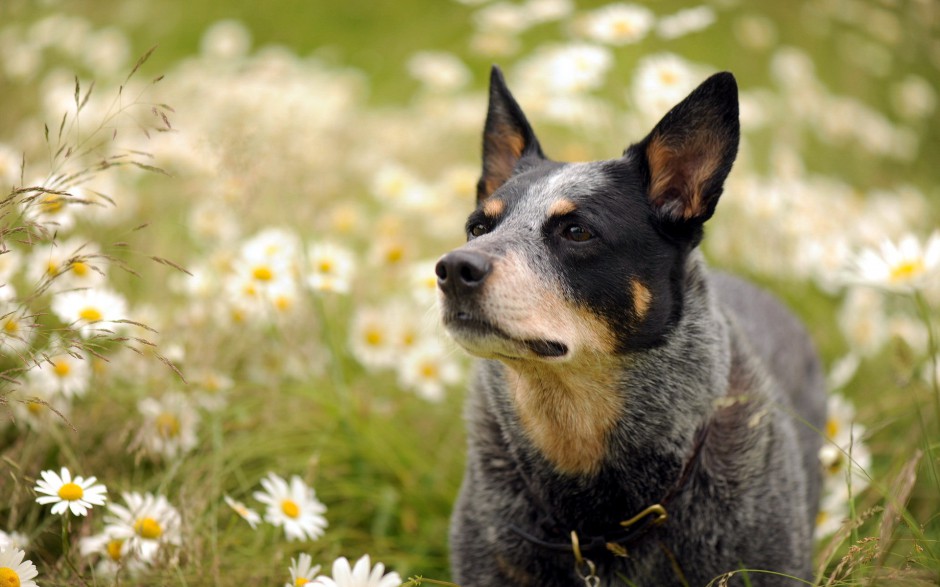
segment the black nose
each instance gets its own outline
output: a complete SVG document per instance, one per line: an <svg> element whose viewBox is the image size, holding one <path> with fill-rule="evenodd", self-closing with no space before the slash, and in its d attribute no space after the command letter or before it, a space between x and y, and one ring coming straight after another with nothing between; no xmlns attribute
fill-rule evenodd
<svg viewBox="0 0 940 587"><path fill-rule="evenodd" d="M467 294L477 290L482 286L491 270L492 266L489 257L481 253L467 250L455 250L442 257L437 264L435 270L438 280L438 286L446 294L452 295Z"/></svg>

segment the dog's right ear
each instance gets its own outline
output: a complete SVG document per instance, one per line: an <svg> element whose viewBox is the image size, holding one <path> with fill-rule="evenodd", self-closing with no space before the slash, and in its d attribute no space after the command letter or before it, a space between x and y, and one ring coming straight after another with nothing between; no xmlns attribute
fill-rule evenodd
<svg viewBox="0 0 940 587"><path fill-rule="evenodd" d="M477 204L481 203L489 197L511 177L517 165L523 157L531 155L544 158L542 151L533 131L520 107L510 92L499 67L494 65L491 72L488 109L483 136L483 164L482 173L477 188Z"/></svg>

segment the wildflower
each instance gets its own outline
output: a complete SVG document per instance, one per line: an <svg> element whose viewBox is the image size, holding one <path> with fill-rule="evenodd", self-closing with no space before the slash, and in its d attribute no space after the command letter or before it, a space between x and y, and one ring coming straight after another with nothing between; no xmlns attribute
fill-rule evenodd
<svg viewBox="0 0 940 587"><path fill-rule="evenodd" d="M233 59L245 57L251 48L251 33L244 24L237 20L222 20L211 25L203 34L200 45L201 50L203 55L219 59Z"/></svg>
<svg viewBox="0 0 940 587"><path fill-rule="evenodd" d="M24 194L27 199L24 208L25 216L38 224L47 225L49 229L62 233L66 232L74 226L75 218L73 211L74 206L69 203L76 199L73 195L60 187L46 187L41 181L32 183L37 188Z"/></svg>
<svg viewBox="0 0 940 587"><path fill-rule="evenodd" d="M670 16L662 18L657 26L657 33L662 38L672 40L693 32L701 31L714 23L716 19L715 11L709 6L703 5L696 7L681 10Z"/></svg>
<svg viewBox="0 0 940 587"><path fill-rule="evenodd" d="M425 260L413 264L410 271L410 278L409 283L413 299L423 307L428 308L432 307L437 301L437 277L435 271L437 260Z"/></svg>
<svg viewBox="0 0 940 587"><path fill-rule="evenodd" d="M226 504L251 526L249 527L255 529L262 519L258 513L241 502L235 500L228 495L224 495L223 498Z"/></svg>
<svg viewBox="0 0 940 587"><path fill-rule="evenodd" d="M204 368L194 370L188 373L189 379L195 390L194 397L198 406L209 411L218 411L227 405L227 396L234 383L231 377L212 369Z"/></svg>
<svg viewBox="0 0 940 587"><path fill-rule="evenodd" d="M317 500L314 489L307 486L299 476L293 475L289 483L272 472L260 482L265 491L254 492L254 498L268 506L264 519L275 526L283 527L288 540L312 540L322 536L327 525L327 521L323 516L327 508Z"/></svg>
<svg viewBox="0 0 940 587"><path fill-rule="evenodd" d="M402 582L400 576L394 572L384 574L385 568L382 563L377 563L373 568L370 564L370 558L368 553L359 559L352 568L345 557L341 557L335 560L332 567L332 578L324 576L317 577L315 585L319 587L398 587Z"/></svg>
<svg viewBox="0 0 940 587"><path fill-rule="evenodd" d="M138 409L144 417L144 421L138 432L137 443L152 455L173 459L192 450L197 444L196 427L200 418L195 408L183 393L171 392L158 399L152 398L144 398L138 402Z"/></svg>
<svg viewBox="0 0 940 587"><path fill-rule="evenodd" d="M909 234L902 237L897 244L889 240L883 241L877 250L869 248L862 250L853 261L853 266L847 271L846 281L869 285L896 292L910 292L919 288L928 276L935 275L940 265L940 229L933 232L923 247L914 235Z"/></svg>
<svg viewBox="0 0 940 587"><path fill-rule="evenodd" d="M16 390L11 398L11 404L17 423L24 423L34 429L40 429L52 422L61 422L69 417L71 410L71 399L51 388L40 386L29 386L29 390L25 393L21 390Z"/></svg>
<svg viewBox="0 0 940 587"><path fill-rule="evenodd" d="M11 355L18 355L30 347L35 334L36 324L34 317L27 313L27 308L4 301L0 301L0 353ZM10 286L2 288L6 290Z"/></svg>
<svg viewBox="0 0 940 587"><path fill-rule="evenodd" d="M68 468L62 467L59 475L49 469L41 472L42 480L38 481L34 489L38 493L45 494L35 499L38 504L54 504L51 510L52 514L62 514L69 509L73 515L84 516L93 505L103 505L106 499L105 495L107 491L104 485L95 485L96 480L94 476L85 479L79 475L73 479Z"/></svg>
<svg viewBox="0 0 940 587"><path fill-rule="evenodd" d="M83 355L75 351L62 350L64 351L51 351L31 369L27 372L27 379L33 390L40 393L58 394L67 398L84 395L88 388L90 382L91 370L88 362ZM54 339L51 343L53 349L58 345L58 341Z"/></svg>
<svg viewBox="0 0 940 587"><path fill-rule="evenodd" d="M96 555L101 556L95 566L95 573L100 576L112 577L120 571L134 572L144 568L144 561L134 557L135 553L130 550L131 542L124 538L115 537L113 529L106 530L98 534L81 538L79 542L79 548L82 555L86 557Z"/></svg>
<svg viewBox="0 0 940 587"><path fill-rule="evenodd" d="M421 51L412 56L408 61L407 65L409 73L429 90L436 92L447 92L459 90L465 86L470 80L470 72L460 59L453 54L442 52Z"/></svg>
<svg viewBox="0 0 940 587"><path fill-rule="evenodd" d="M697 80L691 64L677 55L669 53L650 55L639 62L634 77L632 91L633 102L644 115L656 120L663 115L675 104L682 100L694 87Z"/></svg>
<svg viewBox="0 0 940 587"><path fill-rule="evenodd" d="M14 548L8 549L0 546L0 585L14 587L37 587L37 583L33 580L38 573L34 564L28 560L24 560L25 556L25 551Z"/></svg>
<svg viewBox="0 0 940 587"><path fill-rule="evenodd" d="M177 546L181 544L181 519L178 510L170 504L164 496L158 495L128 492L122 494L124 506L112 502L108 506L109 516L105 518L106 525L105 532L111 539L125 541L114 548L123 549L126 542L127 552L134 553L143 561L148 562L152 560L160 548L166 545L173 545Z"/></svg>
<svg viewBox="0 0 940 587"><path fill-rule="evenodd" d="M889 334L883 297L880 291L868 288L854 288L847 293L837 316L837 322L843 334L849 343L852 350L863 357L870 357L879 351L887 341Z"/></svg>
<svg viewBox="0 0 940 587"><path fill-rule="evenodd" d="M403 359L398 370L399 382L402 387L414 390L420 397L432 401L438 401L442 400L445 386L453 384L459 380L460 372L459 367L440 344L424 343L406 355Z"/></svg>
<svg viewBox="0 0 940 587"><path fill-rule="evenodd" d="M584 33L592 40L618 46L635 43L643 39L654 25L655 18L652 12L643 6L635 4L616 3L599 8L588 14L584 26Z"/></svg>
<svg viewBox="0 0 940 587"><path fill-rule="evenodd" d="M393 319L383 309L366 307L359 309L353 317L351 322L349 347L353 355L366 368L387 367L394 365L397 354Z"/></svg>
<svg viewBox="0 0 940 587"><path fill-rule="evenodd" d="M345 293L349 291L351 277L355 267L355 258L351 251L341 246L327 242L311 244L308 250L308 263L307 286L314 291Z"/></svg>
<svg viewBox="0 0 940 587"><path fill-rule="evenodd" d="M829 491L846 485L850 480L853 493L860 492L868 486L870 479L867 472L871 467L872 456L863 439L866 429L855 421L855 410L853 405L840 394L831 394L828 399L828 414L825 429L826 441L820 449L819 456L824 473L824 484ZM851 472L851 480L846 477Z"/></svg>
<svg viewBox="0 0 940 587"><path fill-rule="evenodd" d="M21 533L13 531L7 532L0 530L0 549L16 549L25 550L29 543L28 537Z"/></svg>
<svg viewBox="0 0 940 587"><path fill-rule="evenodd" d="M613 62L611 51L606 47L585 43L572 43L563 45L550 45L540 48L534 56L523 64L523 76L526 82L523 86L523 92L527 87L537 94L547 92L551 95L570 95L597 89L603 84L606 74Z"/></svg>
<svg viewBox="0 0 940 587"><path fill-rule="evenodd" d="M291 559L290 571L291 579L291 583L286 583L284 587L301 587L313 581L320 569L320 565L312 566L312 558L309 554L301 553L297 559Z"/></svg>
<svg viewBox="0 0 940 587"><path fill-rule="evenodd" d="M119 294L108 289L100 288L63 292L58 294L52 299L51 308L54 314L62 321L77 328L82 338L89 338L100 328L106 328L112 330L121 325L113 323L117 320L123 320L127 318L127 304L125 298Z"/></svg>

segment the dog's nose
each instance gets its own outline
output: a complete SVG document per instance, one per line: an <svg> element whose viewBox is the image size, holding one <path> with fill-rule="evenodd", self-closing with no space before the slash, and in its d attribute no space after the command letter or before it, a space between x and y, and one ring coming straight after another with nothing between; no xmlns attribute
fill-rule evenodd
<svg viewBox="0 0 940 587"><path fill-rule="evenodd" d="M435 268L439 288L446 294L454 295L464 293L470 293L480 288L493 267L488 256L481 253L465 250L456 250L445 255L440 259Z"/></svg>

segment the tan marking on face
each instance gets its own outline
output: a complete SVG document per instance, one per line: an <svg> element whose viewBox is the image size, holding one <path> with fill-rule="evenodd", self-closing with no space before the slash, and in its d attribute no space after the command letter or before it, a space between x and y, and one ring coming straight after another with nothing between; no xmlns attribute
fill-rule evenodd
<svg viewBox="0 0 940 587"><path fill-rule="evenodd" d="M635 315L639 321L644 319L648 311L652 301L652 295L649 289L637 279L633 278L631 281L631 286L633 295Z"/></svg>
<svg viewBox="0 0 940 587"><path fill-rule="evenodd" d="M563 198L553 202L548 209L548 214L550 217L555 216L563 216L573 212L578 208L573 201Z"/></svg>
<svg viewBox="0 0 940 587"><path fill-rule="evenodd" d="M497 218L504 212L506 204L504 200L495 198L488 198L485 202L482 208L483 213L489 218Z"/></svg>
<svg viewBox="0 0 940 587"><path fill-rule="evenodd" d="M481 308L488 319L498 325L503 332L518 340L553 340L565 343L573 355L584 353L610 355L615 349L615 337L605 322L588 310L577 307L564 298L557 283L546 281L522 258L512 252L494 262L492 273L487 279L486 295L481 304Z"/></svg>
<svg viewBox="0 0 940 587"><path fill-rule="evenodd" d="M678 145L670 145L660 136L653 137L647 148L647 158L649 163L651 182L649 192L650 199L654 204L668 207L668 200L677 200L681 208L678 212L678 216L686 220L706 213L703 201L704 184L714 175L720 163L721 147L720 141L705 133L695 133L694 137L686 144Z"/></svg>
<svg viewBox="0 0 940 587"><path fill-rule="evenodd" d="M530 266L511 253L496 263L487 283L488 290L483 309L487 317L515 340L548 340L562 342L570 351L563 361L552 362L525 355L515 358L501 358L508 368L510 389L525 434L539 451L560 472L573 475L591 475L598 471L606 454L608 434L619 419L625 404L612 374L616 372L615 337L604 321L589 311L573 305L562 296L556 285L539 278Z"/></svg>

